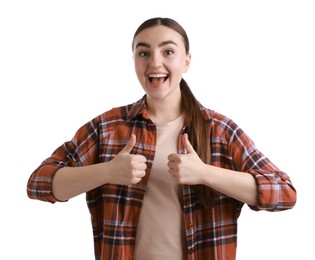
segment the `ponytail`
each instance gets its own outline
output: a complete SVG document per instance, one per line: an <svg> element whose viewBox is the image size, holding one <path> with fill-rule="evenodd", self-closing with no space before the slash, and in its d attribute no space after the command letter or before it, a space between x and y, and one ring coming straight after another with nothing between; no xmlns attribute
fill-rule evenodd
<svg viewBox="0 0 315 260"><path fill-rule="evenodd" d="M185 124L187 127L187 132L190 142L200 158L205 164L210 164L211 151L210 150L210 139L208 126L205 121L205 119L200 108L200 104L195 97L191 91L188 85L184 79L181 79L180 85L182 96L182 107L185 113ZM196 194L197 198L202 205L207 208L210 208L213 200L217 192L209 187L201 184L197 186Z"/></svg>

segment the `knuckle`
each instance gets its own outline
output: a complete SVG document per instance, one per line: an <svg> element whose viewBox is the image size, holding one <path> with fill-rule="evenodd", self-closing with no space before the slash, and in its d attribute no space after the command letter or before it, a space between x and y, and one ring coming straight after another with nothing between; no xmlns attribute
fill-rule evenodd
<svg viewBox="0 0 315 260"><path fill-rule="evenodd" d="M134 178L131 180L131 184L136 184L140 182L141 180L141 178Z"/></svg>

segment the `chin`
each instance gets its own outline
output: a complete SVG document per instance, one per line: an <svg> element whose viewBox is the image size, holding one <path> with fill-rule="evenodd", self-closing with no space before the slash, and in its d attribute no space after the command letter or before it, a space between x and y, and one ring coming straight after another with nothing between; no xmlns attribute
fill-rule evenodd
<svg viewBox="0 0 315 260"><path fill-rule="evenodd" d="M150 98L150 99L159 101L164 99L169 95L155 94L147 93L148 98Z"/></svg>

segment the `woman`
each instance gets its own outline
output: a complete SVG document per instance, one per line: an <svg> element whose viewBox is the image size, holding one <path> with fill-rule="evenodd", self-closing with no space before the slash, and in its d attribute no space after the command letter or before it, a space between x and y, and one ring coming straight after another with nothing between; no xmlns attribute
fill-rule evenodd
<svg viewBox="0 0 315 260"><path fill-rule="evenodd" d="M250 138L230 119L212 110L205 108L196 100L182 76L189 68L190 62L189 41L184 29L174 20L167 18L152 18L142 23L135 33L132 45L136 74L146 94L138 101L132 104L112 109L98 116L80 128L72 140L63 144L32 173L28 182L27 189L29 198L52 202L65 201L86 191L92 221L96 259L236 259L237 221L243 205L248 204L252 210L280 211L292 208L296 201L296 192L288 176L274 165L256 148Z"/></svg>

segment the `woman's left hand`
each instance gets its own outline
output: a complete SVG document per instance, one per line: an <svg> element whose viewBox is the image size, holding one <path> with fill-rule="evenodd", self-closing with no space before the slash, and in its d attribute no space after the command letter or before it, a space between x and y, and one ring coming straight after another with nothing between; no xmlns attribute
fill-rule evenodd
<svg viewBox="0 0 315 260"><path fill-rule="evenodd" d="M205 168L206 164L200 159L197 153L196 153L188 139L188 135L184 134L181 139L184 148L186 149L187 153L183 154L170 154L168 157L168 164L169 172L175 182L182 184L194 185L203 183L203 176L205 173Z"/></svg>

